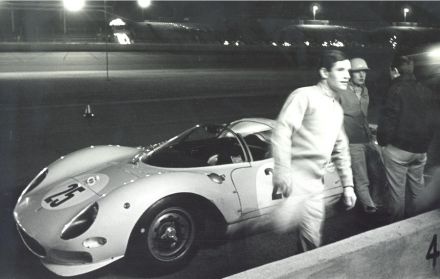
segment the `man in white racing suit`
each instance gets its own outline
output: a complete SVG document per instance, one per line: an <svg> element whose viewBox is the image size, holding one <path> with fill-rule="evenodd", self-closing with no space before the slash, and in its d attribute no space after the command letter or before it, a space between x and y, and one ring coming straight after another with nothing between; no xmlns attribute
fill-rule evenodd
<svg viewBox="0 0 440 279"><path fill-rule="evenodd" d="M301 195L305 199L301 205L301 212L299 223L299 248L305 251L321 246L321 234L324 217L323 184L323 176L328 163L333 159L343 186L343 200L348 210L354 207L356 200L356 196L354 192L348 142L343 126L343 111L338 101L339 90L346 90L350 76L349 71L351 67L350 62L342 52L337 50L331 50L323 53L320 63L319 72L321 79L317 85L297 89L288 97L279 115L276 127L272 135L274 164L273 186L280 188L287 197L285 204Z"/></svg>

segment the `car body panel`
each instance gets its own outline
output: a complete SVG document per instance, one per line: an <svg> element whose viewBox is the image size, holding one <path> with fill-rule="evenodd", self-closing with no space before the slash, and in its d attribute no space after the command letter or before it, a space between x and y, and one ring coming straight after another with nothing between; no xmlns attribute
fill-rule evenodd
<svg viewBox="0 0 440 279"><path fill-rule="evenodd" d="M118 229L110 228L114 225L108 223L105 218L101 219L98 218L90 229L96 228L103 229L106 233L105 237L109 239L106 245L115 245L115 250L121 251L125 252L126 247L130 237L131 231L137 221L146 210L157 201L163 198L174 194L189 193L203 197L213 203L222 212L225 219L231 222L237 221L240 217L240 203L235 188L227 175L223 184L218 184L211 181L206 174L200 173L178 172L162 173L162 174L148 178L148 187L142 180L138 180L130 185L126 189L122 188L116 189L107 195L106 198L100 201L100 208L103 212L112 211L115 216L119 216L118 221ZM138 194L147 188L154 189L154 193L142 196ZM224 169L219 168L217 172L224 172ZM124 207L125 204L129 204L129 208Z"/></svg>
<svg viewBox="0 0 440 279"><path fill-rule="evenodd" d="M138 148L126 147L116 145L114 146L111 145L107 146L93 146L76 151L62 157L48 166L51 170L40 187L46 184L50 184L66 177L72 177L83 172L92 170L103 164L107 164L109 162L122 160L130 158L140 151Z"/></svg>
<svg viewBox="0 0 440 279"><path fill-rule="evenodd" d="M243 218L250 218L261 215L260 211L264 210L264 208L275 205L280 200L272 200L272 193L273 189L272 182L272 174L264 171L268 169L273 170L273 159L264 160L264 161L252 162L252 167L238 169L234 170L232 176L241 198ZM256 187L249 187L250 183L252 185L256 185Z"/></svg>

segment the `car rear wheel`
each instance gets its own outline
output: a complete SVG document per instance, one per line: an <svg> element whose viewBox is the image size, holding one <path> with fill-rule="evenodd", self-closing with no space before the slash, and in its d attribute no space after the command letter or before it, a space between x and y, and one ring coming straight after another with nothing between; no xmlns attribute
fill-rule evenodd
<svg viewBox="0 0 440 279"><path fill-rule="evenodd" d="M146 260L150 266L171 268L180 266L188 261L194 254L197 248L197 243L199 238L200 218L189 202L180 201L176 197L172 198L166 198L158 202L145 212L139 221L134 232L134 240L132 243L136 256L140 256Z"/></svg>

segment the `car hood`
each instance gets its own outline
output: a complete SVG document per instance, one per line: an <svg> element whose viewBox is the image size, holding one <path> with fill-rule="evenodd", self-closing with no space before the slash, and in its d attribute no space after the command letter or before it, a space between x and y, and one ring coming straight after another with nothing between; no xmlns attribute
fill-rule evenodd
<svg viewBox="0 0 440 279"><path fill-rule="evenodd" d="M131 160L120 160L122 161L112 162L107 164L101 168L98 168L94 170L74 177L74 179L89 190L96 194L99 197L105 196L110 192L117 188L126 187L140 179L147 179L152 176L162 174L166 172L172 172L171 169L160 168L139 163L132 163Z"/></svg>
<svg viewBox="0 0 440 279"><path fill-rule="evenodd" d="M113 190L120 187L127 187L132 183L142 178L153 175L162 173L163 169L142 165L142 171L139 170L139 163L133 163L131 158L141 151L135 148L102 147L102 148L85 149L68 155L48 166L48 173L46 178L33 190L20 196L14 211L14 216L18 224L33 237L38 238L41 233L46 239L48 234L59 235L64 225L69 222L80 212ZM100 157L100 160L96 160L96 156L109 153L113 154L108 157ZM70 176L60 177L60 176L69 172ZM77 162L86 160L82 165ZM72 166L70 169L65 163Z"/></svg>

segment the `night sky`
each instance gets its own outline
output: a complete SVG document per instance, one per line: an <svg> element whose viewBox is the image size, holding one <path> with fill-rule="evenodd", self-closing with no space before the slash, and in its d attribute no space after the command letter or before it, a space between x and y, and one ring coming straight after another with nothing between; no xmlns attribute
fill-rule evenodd
<svg viewBox="0 0 440 279"><path fill-rule="evenodd" d="M402 8L407 6L412 10L407 16L407 21L414 21L425 22L431 24L436 24L440 22L440 2L432 1L320 1L316 2L306 1L158 1L153 3L145 12L146 17L150 19L161 17L189 18L198 21L206 22L215 18L256 17L262 18L273 17L277 18L308 19L312 18L311 5L317 2L320 6L316 19L322 19L346 21L371 21L386 22L403 21L403 17ZM139 10L136 2L130 1L117 1L108 3L114 6L115 11L131 18L136 18Z"/></svg>
<svg viewBox="0 0 440 279"><path fill-rule="evenodd" d="M316 2L320 7L315 19L322 19L346 21L369 21L386 22L403 21L402 7L408 6L412 11L407 15L407 20L435 24L440 23L440 2L436 1L313 1L194 1L153 1L150 7L142 11L135 1L106 1L108 9L115 14L135 21L143 19L153 20L161 18L172 18L178 21L186 18L192 21L207 22L218 19L242 18L246 17L292 19L308 19L312 18L311 5ZM62 8L62 1L0 1L0 10L15 9L46 10L56 10ZM91 9L102 9L104 1L87 1L86 8Z"/></svg>
<svg viewBox="0 0 440 279"><path fill-rule="evenodd" d="M317 20L330 20L331 24L350 26L361 28L366 27L370 28L390 26L394 22L403 22L403 8L407 7L411 9L407 16L407 21L416 22L421 26L440 27L440 1L308 1L153 1L149 8L142 10L135 1L86 1L86 7L81 11L76 13L64 11L63 1L8 1L0 0L0 40L13 40L18 37L25 40L44 40L64 33L69 34L94 34L102 32L104 26L108 26L108 22L118 17L129 23L146 21L199 23L217 30L227 30L232 27L238 30L250 29L269 23L276 27L279 21L283 23L278 26L293 24L299 20L312 19L312 4L317 3L320 7L316 15ZM104 17L104 2L106 4L107 18ZM63 32L63 21L66 28L68 32Z"/></svg>

